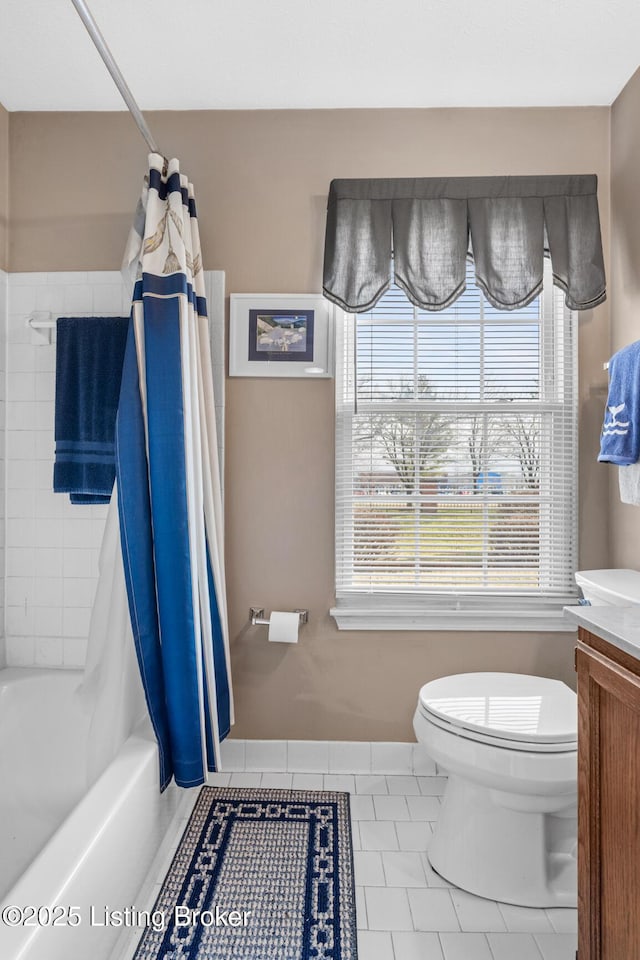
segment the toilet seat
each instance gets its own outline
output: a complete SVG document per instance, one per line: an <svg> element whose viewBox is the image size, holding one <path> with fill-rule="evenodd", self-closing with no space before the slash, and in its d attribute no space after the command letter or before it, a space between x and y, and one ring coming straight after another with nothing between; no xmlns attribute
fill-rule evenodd
<svg viewBox="0 0 640 960"><path fill-rule="evenodd" d="M573 741L546 743L526 742L503 738L489 734L484 734L474 730L469 730L445 721L426 710L422 709L421 714L428 722L462 739L484 744L510 751L516 751L520 753L539 754L548 754L577 753L577 741Z"/></svg>
<svg viewBox="0 0 640 960"><path fill-rule="evenodd" d="M577 750L577 714L575 693L562 682L545 678L525 675L486 672L454 675L429 682L421 688L419 698L419 712L431 723L459 737L511 750L546 753L569 752Z"/></svg>

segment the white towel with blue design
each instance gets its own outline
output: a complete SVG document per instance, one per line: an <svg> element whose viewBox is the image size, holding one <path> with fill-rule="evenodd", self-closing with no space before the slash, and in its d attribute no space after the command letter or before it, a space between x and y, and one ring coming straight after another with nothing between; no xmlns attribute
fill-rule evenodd
<svg viewBox="0 0 640 960"><path fill-rule="evenodd" d="M601 445L598 460L624 466L636 463L640 456L640 340L616 352L609 362L609 389L603 427L601 435Z"/></svg>

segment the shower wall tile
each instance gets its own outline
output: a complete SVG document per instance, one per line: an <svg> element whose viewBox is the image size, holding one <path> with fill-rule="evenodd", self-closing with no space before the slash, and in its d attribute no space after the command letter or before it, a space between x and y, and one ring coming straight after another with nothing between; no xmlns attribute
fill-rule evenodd
<svg viewBox="0 0 640 960"><path fill-rule="evenodd" d="M31 666L35 665L35 641L33 637L6 636L5 640L6 648L6 657L7 665L16 666Z"/></svg>
<svg viewBox="0 0 640 960"><path fill-rule="evenodd" d="M94 579L89 577L77 578L69 577L67 578L62 578L63 603L65 607L87 608L92 609L96 588L96 583Z"/></svg>
<svg viewBox="0 0 640 960"><path fill-rule="evenodd" d="M7 547L5 552L7 573L9 578L13 576L24 578L33 576L33 570L35 550L33 548L19 547Z"/></svg>
<svg viewBox="0 0 640 960"><path fill-rule="evenodd" d="M50 312L51 319L68 314L91 315L128 315L130 304L130 288L116 271L93 272L25 273L0 274L0 335L7 348L0 352L0 493L6 505L0 516L0 619L6 630L6 662L11 665L82 666L85 660L90 616L97 583L99 553L107 510L106 506L71 505L67 496L53 493L52 482L54 448L55 329L51 330L51 343L42 343L25 322L33 311ZM216 412L219 434L219 456L223 458L224 370L224 274L205 274L210 314ZM3 663L3 646L0 640L0 667Z"/></svg>
<svg viewBox="0 0 640 960"><path fill-rule="evenodd" d="M67 496L52 493L54 441L55 353L55 329L51 330L51 343L40 343L25 322L33 311L49 312L52 319L69 313L82 315L103 314L123 315L129 296L119 272L10 274L8 284L9 295L6 340L7 437L6 484L6 595L7 663L51 667L72 667L84 664L90 613L97 582L97 560L107 509L71 504Z"/></svg>
<svg viewBox="0 0 640 960"><path fill-rule="evenodd" d="M25 604L18 606L8 606L6 610L6 630L9 637L34 637L34 607L29 607Z"/></svg>
<svg viewBox="0 0 640 960"><path fill-rule="evenodd" d="M34 657L35 665L41 667L63 667L63 640L60 636L48 637L40 636L35 638L34 647Z"/></svg>
<svg viewBox="0 0 640 960"><path fill-rule="evenodd" d="M63 549L63 578L78 578L91 573L92 563L92 551L87 549Z"/></svg>

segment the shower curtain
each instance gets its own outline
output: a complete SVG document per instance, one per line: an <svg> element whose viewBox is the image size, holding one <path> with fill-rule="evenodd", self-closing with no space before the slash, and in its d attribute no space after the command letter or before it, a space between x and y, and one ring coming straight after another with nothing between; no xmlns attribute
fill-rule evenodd
<svg viewBox="0 0 640 960"><path fill-rule="evenodd" d="M222 534L223 519L213 400L213 386L203 273L193 190L174 159L166 167L161 156L150 154L148 174L125 258L137 267L116 430L116 468L120 537L131 626L147 705L159 747L161 790L174 778L181 787L202 784L208 770L220 769L220 745L233 722Z"/></svg>
<svg viewBox="0 0 640 960"><path fill-rule="evenodd" d="M136 656L129 613L120 542L117 500L117 492L114 488L107 514L99 559L99 577L91 615L84 675L77 691L89 719L89 729L87 745L86 784L88 790L114 758L131 733L145 716L146 706Z"/></svg>

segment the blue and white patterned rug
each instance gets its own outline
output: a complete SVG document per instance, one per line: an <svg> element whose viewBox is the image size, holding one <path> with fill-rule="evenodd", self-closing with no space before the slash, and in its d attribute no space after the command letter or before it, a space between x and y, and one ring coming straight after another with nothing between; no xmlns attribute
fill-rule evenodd
<svg viewBox="0 0 640 960"><path fill-rule="evenodd" d="M133 960L357 960L355 901L349 795L341 792L204 787L201 791Z"/></svg>

